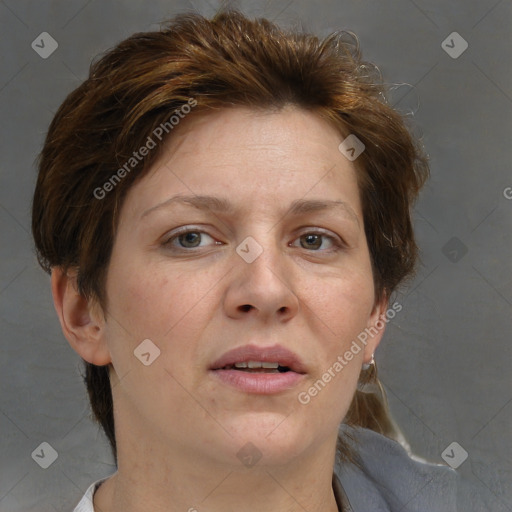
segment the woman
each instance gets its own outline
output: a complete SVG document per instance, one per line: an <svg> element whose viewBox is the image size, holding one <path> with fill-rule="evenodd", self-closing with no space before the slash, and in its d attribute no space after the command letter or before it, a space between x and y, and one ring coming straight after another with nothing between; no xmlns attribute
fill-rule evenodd
<svg viewBox="0 0 512 512"><path fill-rule="evenodd" d="M369 511L455 511L454 472L448 468L413 460L396 440L400 435L387 412L385 397L376 375L374 355L387 323L402 307L390 299L397 286L413 274L417 252L409 210L428 174L427 159L406 129L400 116L387 105L378 70L360 59L357 41L336 33L322 42L310 35L285 32L266 20L253 21L230 9L209 20L194 14L177 16L163 31L133 35L92 66L89 79L69 95L53 119L41 156L33 207L33 233L41 265L50 273L55 306L66 338L84 361L91 407L111 444L118 471L111 477L92 483L75 511L123 512L196 510Z"/></svg>

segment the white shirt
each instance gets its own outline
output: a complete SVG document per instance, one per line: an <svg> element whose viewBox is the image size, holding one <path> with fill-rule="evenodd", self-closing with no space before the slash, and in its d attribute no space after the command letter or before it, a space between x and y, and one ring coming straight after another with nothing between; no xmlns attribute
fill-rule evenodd
<svg viewBox="0 0 512 512"><path fill-rule="evenodd" d="M96 481L91 484L82 498L78 504L72 512L94 512L93 501L93 496L97 489L103 482L110 477L107 477Z"/></svg>

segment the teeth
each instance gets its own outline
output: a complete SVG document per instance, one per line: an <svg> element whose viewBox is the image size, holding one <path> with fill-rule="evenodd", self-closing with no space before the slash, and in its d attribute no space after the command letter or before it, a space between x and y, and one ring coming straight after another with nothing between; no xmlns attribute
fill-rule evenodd
<svg viewBox="0 0 512 512"><path fill-rule="evenodd" d="M276 362L266 362L250 361L248 362L244 362L236 363L233 365L237 368L248 368L252 369L254 368L258 368L277 369L280 363Z"/></svg>

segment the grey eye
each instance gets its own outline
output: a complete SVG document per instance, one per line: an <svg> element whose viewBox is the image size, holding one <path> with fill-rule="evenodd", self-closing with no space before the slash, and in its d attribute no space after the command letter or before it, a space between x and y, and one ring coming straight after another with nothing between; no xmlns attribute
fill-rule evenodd
<svg viewBox="0 0 512 512"><path fill-rule="evenodd" d="M324 235L314 234L305 234L307 235L302 235L300 238L302 247L308 249L318 249L321 247L322 243L322 236ZM304 241L305 243L302 242Z"/></svg>
<svg viewBox="0 0 512 512"><path fill-rule="evenodd" d="M178 236L177 239L182 247L188 248L192 247L196 247L200 244L201 240L201 233L197 232L188 232Z"/></svg>

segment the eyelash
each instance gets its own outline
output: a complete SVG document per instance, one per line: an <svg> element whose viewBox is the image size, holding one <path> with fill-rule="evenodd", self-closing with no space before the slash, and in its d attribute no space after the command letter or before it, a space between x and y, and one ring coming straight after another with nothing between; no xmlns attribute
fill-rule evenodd
<svg viewBox="0 0 512 512"><path fill-rule="evenodd" d="M192 233L205 234L213 239L214 237L210 235L205 231L198 229L184 228L165 240L162 245L165 247L170 247L170 250L185 253L196 252L195 250L202 249L199 247L186 248L182 247L173 247L172 242L182 236ZM322 231L316 230L311 231L307 231L298 236L294 241L299 239L304 236L309 235L319 235L331 242L333 246L331 249L317 250L313 250L310 252L319 253L330 253L337 252L346 247L346 245L340 240L333 236L329 235ZM221 245L221 243L216 242L215 245Z"/></svg>

